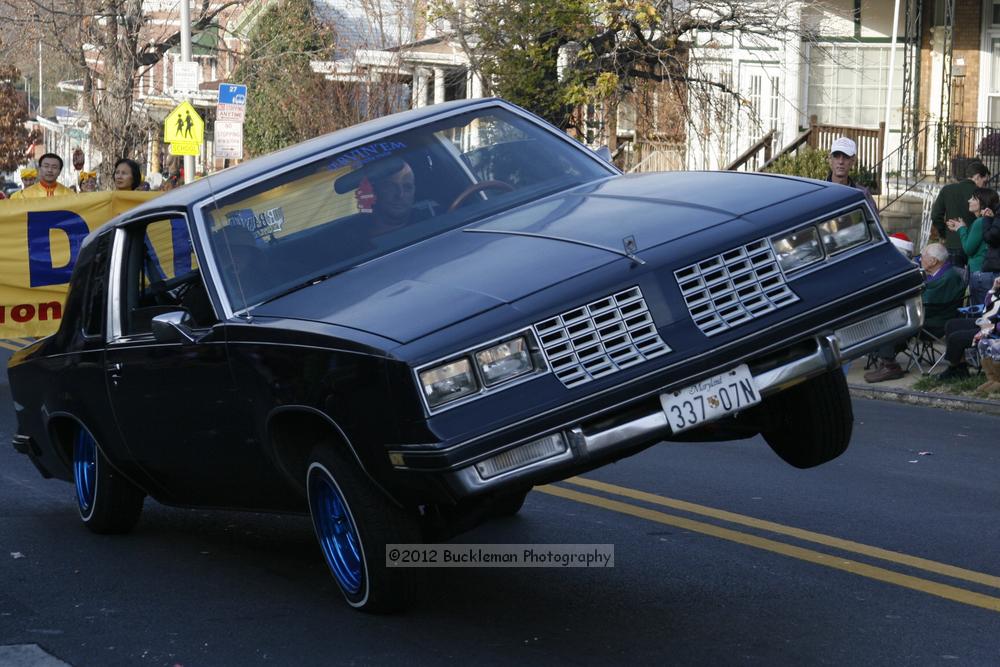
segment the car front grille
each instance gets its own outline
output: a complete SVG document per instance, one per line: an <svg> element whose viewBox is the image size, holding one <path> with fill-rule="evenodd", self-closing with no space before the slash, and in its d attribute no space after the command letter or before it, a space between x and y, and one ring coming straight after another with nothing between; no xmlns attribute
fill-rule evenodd
<svg viewBox="0 0 1000 667"><path fill-rule="evenodd" d="M534 328L550 367L568 389L672 351L660 338L640 289L636 286L576 308L535 324Z"/></svg>
<svg viewBox="0 0 1000 667"><path fill-rule="evenodd" d="M692 318L701 331L707 336L715 335L798 301L798 296L788 287L767 238L761 239L676 270L674 274Z"/></svg>

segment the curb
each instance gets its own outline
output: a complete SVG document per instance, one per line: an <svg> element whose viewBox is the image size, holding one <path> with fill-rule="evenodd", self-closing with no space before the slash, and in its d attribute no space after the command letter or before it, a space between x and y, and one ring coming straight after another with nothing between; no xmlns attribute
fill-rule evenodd
<svg viewBox="0 0 1000 667"><path fill-rule="evenodd" d="M891 401L940 408L950 410L960 410L1000 416L1000 401L972 397L922 392L899 388L875 388L863 385L849 384L848 386L852 397Z"/></svg>

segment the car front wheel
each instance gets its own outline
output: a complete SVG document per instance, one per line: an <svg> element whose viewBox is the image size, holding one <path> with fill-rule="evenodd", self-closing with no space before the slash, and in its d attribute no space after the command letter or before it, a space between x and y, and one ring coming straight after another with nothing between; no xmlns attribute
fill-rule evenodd
<svg viewBox="0 0 1000 667"><path fill-rule="evenodd" d="M359 610L377 613L397 612L409 605L415 597L415 571L410 568L386 566L386 544L417 544L420 540L417 520L395 505L365 477L357 464L330 446L320 445L312 451L306 477L307 494L314 529L326 562L348 604Z"/></svg>
<svg viewBox="0 0 1000 667"><path fill-rule="evenodd" d="M113 469L99 448L96 441L86 428L80 427L75 434L73 445L73 470L79 514L85 525L96 534L118 534L130 532L137 522L143 508L144 496L143 492Z"/></svg>
<svg viewBox="0 0 1000 667"><path fill-rule="evenodd" d="M844 374L839 368L801 383L767 399L763 407L767 413L767 427L762 430L762 435L775 453L788 463L798 468L810 468L827 462L841 455L849 446L853 425L853 414L851 400Z"/></svg>

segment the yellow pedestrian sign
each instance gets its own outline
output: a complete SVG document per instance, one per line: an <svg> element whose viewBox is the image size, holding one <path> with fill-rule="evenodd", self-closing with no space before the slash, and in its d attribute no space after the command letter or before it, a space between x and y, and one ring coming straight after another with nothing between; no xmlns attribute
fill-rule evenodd
<svg viewBox="0 0 1000 667"><path fill-rule="evenodd" d="M177 141L169 143L169 154L174 155L183 156L187 155L196 156L200 154L201 144L193 142L181 141Z"/></svg>
<svg viewBox="0 0 1000 667"><path fill-rule="evenodd" d="M166 118L164 122L164 141L171 144L193 144L200 147L204 139L204 122L190 102L184 101L174 108ZM174 154L197 154L197 150L195 153L186 152L182 153L174 152ZM189 146L179 147L183 150L190 150Z"/></svg>

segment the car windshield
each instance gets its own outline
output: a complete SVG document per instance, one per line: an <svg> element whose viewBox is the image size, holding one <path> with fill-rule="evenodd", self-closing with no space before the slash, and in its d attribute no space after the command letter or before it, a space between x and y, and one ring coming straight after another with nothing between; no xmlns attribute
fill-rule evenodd
<svg viewBox="0 0 1000 667"><path fill-rule="evenodd" d="M612 171L584 149L517 115L502 109L490 109L452 116L397 133L378 136L243 189L206 209L210 243L224 290L236 310L265 301L309 283L340 273L371 259L538 198L612 175Z"/></svg>

